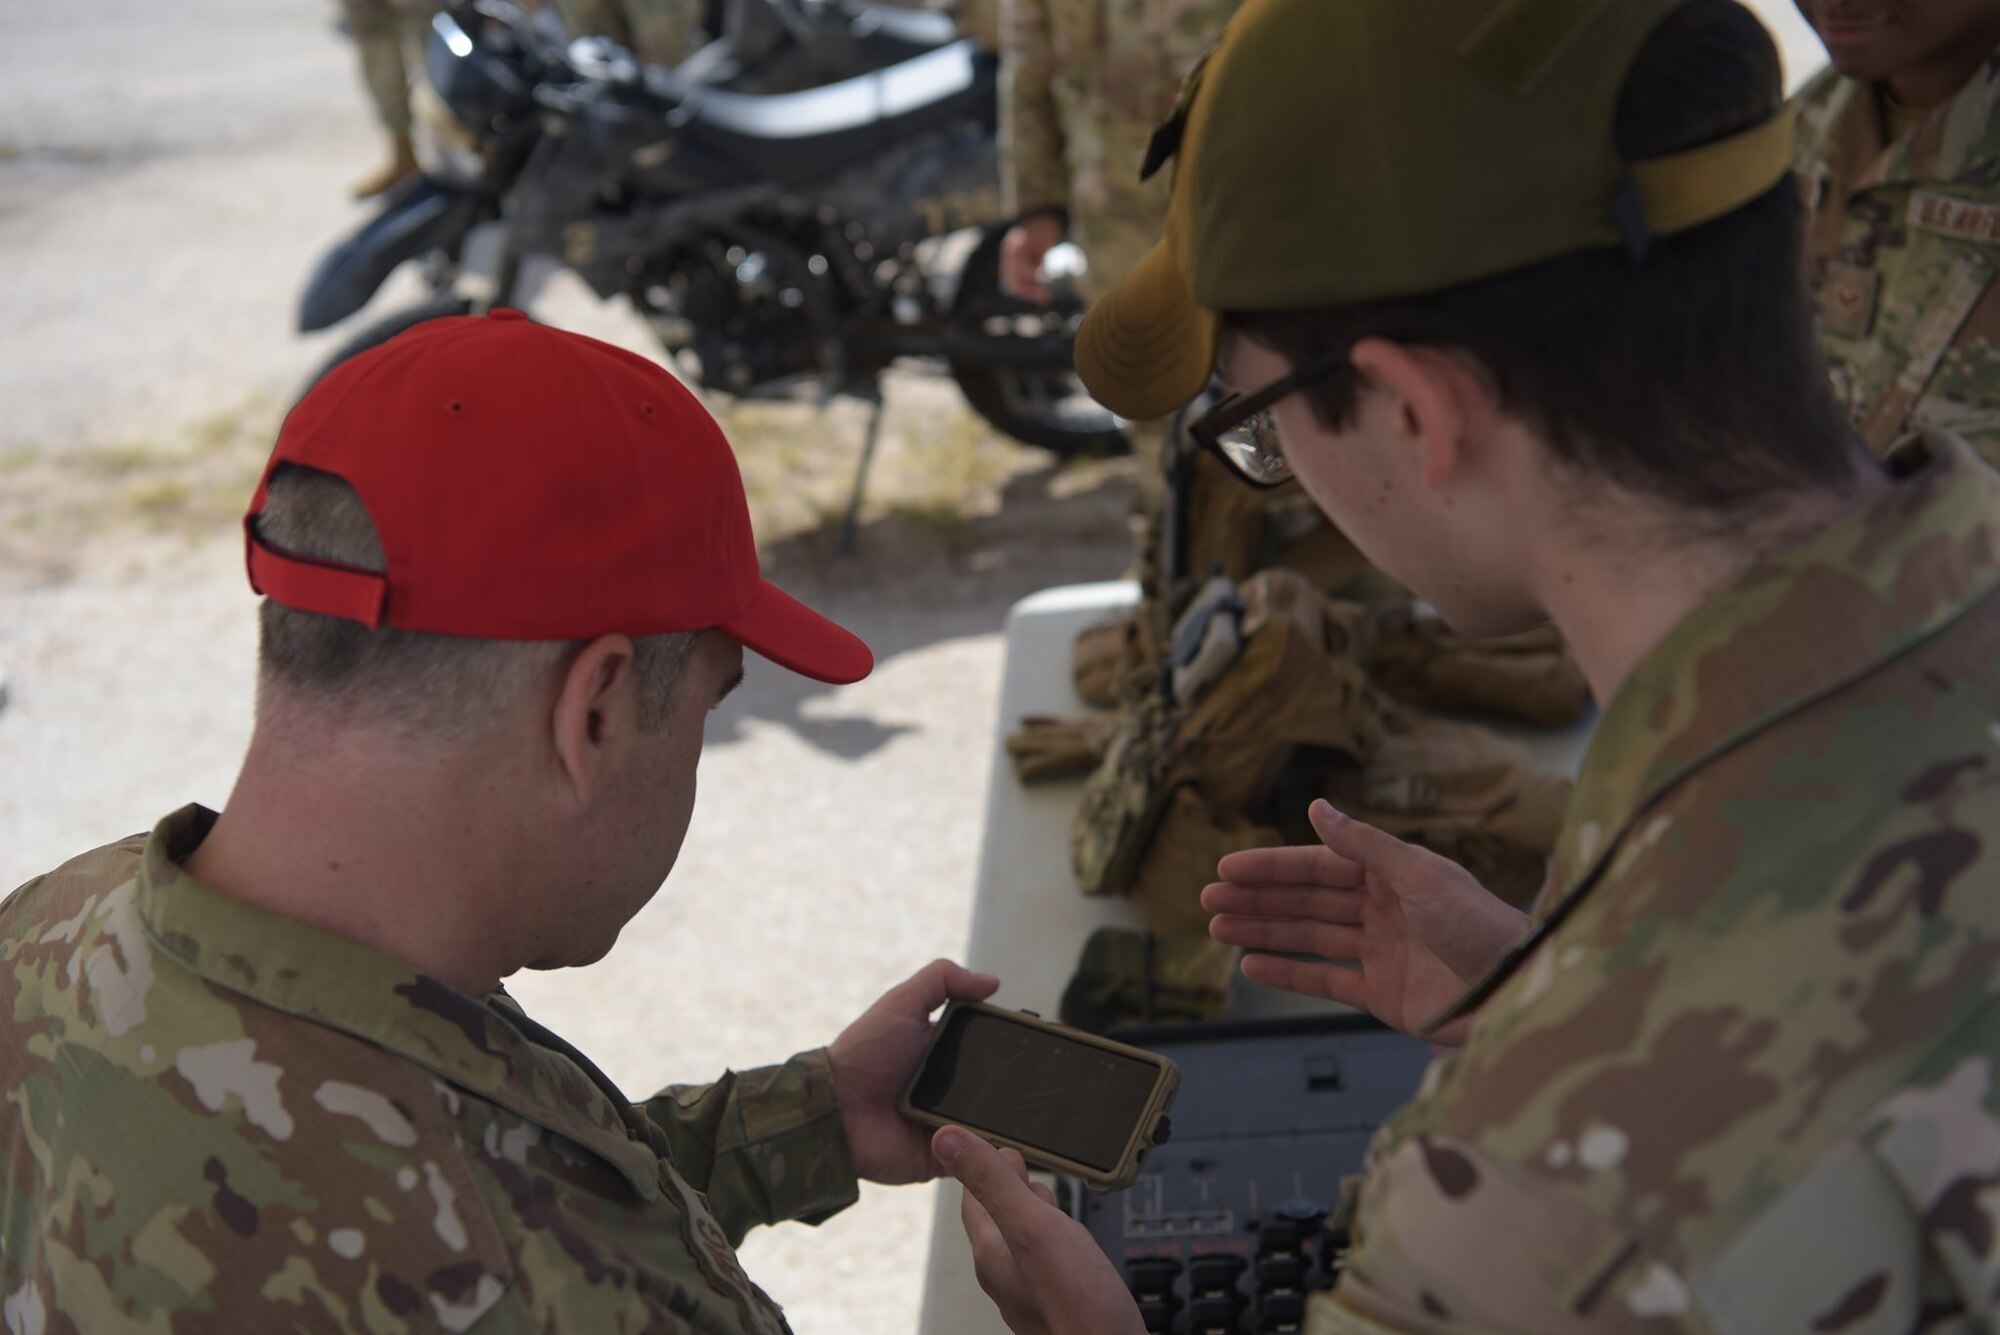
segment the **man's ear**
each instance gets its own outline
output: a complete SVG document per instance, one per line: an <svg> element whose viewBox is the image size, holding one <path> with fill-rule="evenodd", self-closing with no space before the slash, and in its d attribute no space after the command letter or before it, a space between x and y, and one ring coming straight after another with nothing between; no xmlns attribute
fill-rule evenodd
<svg viewBox="0 0 2000 1335"><path fill-rule="evenodd" d="M1481 376L1461 358L1440 349L1402 344L1381 338L1366 338L1354 344L1351 363L1369 385L1384 396L1386 405L1396 416L1392 425L1420 455L1419 462L1425 479L1434 490L1447 484L1464 466L1475 425L1489 417L1491 392Z"/></svg>
<svg viewBox="0 0 2000 1335"><path fill-rule="evenodd" d="M609 748L636 726L636 694L633 688L634 646L629 636L611 633L591 641L572 660L561 681L550 714L553 748L564 778L579 806L589 806L603 785Z"/></svg>

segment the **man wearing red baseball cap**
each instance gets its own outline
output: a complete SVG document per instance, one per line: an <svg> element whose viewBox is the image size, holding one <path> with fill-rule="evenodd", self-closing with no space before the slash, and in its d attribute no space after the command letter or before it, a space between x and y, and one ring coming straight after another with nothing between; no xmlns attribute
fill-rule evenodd
<svg viewBox="0 0 2000 1335"><path fill-rule="evenodd" d="M263 596L256 731L226 810L181 809L145 835L93 851L20 888L0 910L0 1306L6 1330L668 1331L783 1332L784 1317L738 1266L733 1247L754 1224L825 1218L855 1200L857 1179L903 1183L931 1176L927 1137L893 1111L941 1003L989 996L998 983L940 960L896 987L823 1051L633 1103L582 1054L526 1016L499 985L515 970L585 964L602 956L674 865L692 810L705 716L740 679L745 648L822 682L854 682L873 666L861 641L762 580L735 459L717 426L688 391L645 359L502 312L426 324L331 371L289 415L245 523L250 582Z"/></svg>

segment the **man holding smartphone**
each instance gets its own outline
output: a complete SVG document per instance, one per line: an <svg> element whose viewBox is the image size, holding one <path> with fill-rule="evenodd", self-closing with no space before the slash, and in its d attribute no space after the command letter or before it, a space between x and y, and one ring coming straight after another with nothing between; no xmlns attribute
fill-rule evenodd
<svg viewBox="0 0 2000 1335"><path fill-rule="evenodd" d="M1471 635L1555 622L1604 709L1544 890L1531 915L1510 911L1453 866L1315 804L1324 847L1235 854L1205 896L1219 940L1323 959L1250 958L1251 978L1366 1007L1391 1024L1464 1045L1377 1136L1351 1218L1354 1246L1337 1287L1311 1302L1308 1332L1986 1330L2000 1320L2000 480L1957 437L1927 433L1875 462L1828 391L1799 267L1803 222L1776 52L1758 21L1731 0L1413 5L1405 0L1249 0L1154 143L1149 166L1178 158L1166 238L1087 319L1078 348L1086 383L1112 409L1147 417L1190 401L1216 372L1231 393L1190 431L1256 485L1296 478L1368 556ZM966 1218L982 1280L1016 1331L1103 1335L1145 1328L1111 1264L996 1151L946 1128L935 1150L968 1189Z"/></svg>
<svg viewBox="0 0 2000 1335"><path fill-rule="evenodd" d="M762 580L736 463L718 427L686 388L644 358L504 312L427 323L332 370L289 415L245 523L251 584L263 594L256 728L236 787L221 814L189 805L142 835L85 854L20 888L0 909L0 1323L8 1331L703 1332L778 1335L786 1321L739 1266L733 1247L753 1225L825 1218L855 1200L857 1179L913 1183L934 1174L927 1133L895 1112L931 1034L927 1015L949 999L983 1000L998 983L940 960L893 990L822 1051L633 1102L572 1046L531 1020L500 986L517 969L580 966L603 956L673 867L692 813L705 716L741 678L745 649L824 682L854 682L873 665L862 642ZM663 1036L699 1017L659 1016Z"/></svg>

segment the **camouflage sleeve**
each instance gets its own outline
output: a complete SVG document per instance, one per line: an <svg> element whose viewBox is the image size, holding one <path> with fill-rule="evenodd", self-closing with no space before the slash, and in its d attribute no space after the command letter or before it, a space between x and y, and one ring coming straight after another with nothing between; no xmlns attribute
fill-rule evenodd
<svg viewBox="0 0 2000 1335"><path fill-rule="evenodd" d="M976 39L996 53L1001 47L1001 0L960 0L953 11L961 34Z"/></svg>
<svg viewBox="0 0 2000 1335"><path fill-rule="evenodd" d="M703 27L704 7L700 0L623 0L622 8L629 33L631 49L646 63L666 67L676 66L693 54L706 38Z"/></svg>
<svg viewBox="0 0 2000 1335"><path fill-rule="evenodd" d="M795 1057L783 1065L727 1074L709 1086L671 1086L639 1107L669 1140L674 1170L707 1197L711 1210L735 1246L753 1226L791 1220L818 1223L858 1200L858 1183L838 1113L827 1054L822 1049Z"/></svg>
<svg viewBox="0 0 2000 1335"><path fill-rule="evenodd" d="M635 41L623 7L614 0L541 0L537 7L553 7L567 37L602 36L630 49Z"/></svg>
<svg viewBox="0 0 2000 1335"><path fill-rule="evenodd" d="M1057 71L1049 0L1002 0L1002 64L1000 88L1003 198L1010 217L1040 209L1068 207L1067 149L1055 94Z"/></svg>
<svg viewBox="0 0 2000 1335"><path fill-rule="evenodd" d="M1552 1335L1707 1332L1684 1282L1635 1236L1579 1194L1552 1188L1471 1142L1430 1134L1403 1141L1372 1166L1363 1196L1364 1227L1356 1227L1356 1248L1337 1288L1310 1305L1307 1335L1362 1335L1373 1332L1530 1330Z"/></svg>

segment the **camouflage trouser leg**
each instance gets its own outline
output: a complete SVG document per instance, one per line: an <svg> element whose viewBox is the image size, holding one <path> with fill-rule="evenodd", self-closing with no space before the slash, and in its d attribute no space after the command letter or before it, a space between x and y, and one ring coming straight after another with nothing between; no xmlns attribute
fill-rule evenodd
<svg viewBox="0 0 2000 1335"><path fill-rule="evenodd" d="M646 63L671 68L686 59L700 43L704 6L701 0L624 0L630 32L631 49Z"/></svg>
<svg viewBox="0 0 2000 1335"><path fill-rule="evenodd" d="M391 135L406 136L410 129L409 82L413 66L409 57L413 49L419 49L436 5L422 0L341 0L355 46L363 81L383 126Z"/></svg>
<svg viewBox="0 0 2000 1335"><path fill-rule="evenodd" d="M567 35L572 38L587 36L602 36L630 49L632 44L630 31L621 5L612 0L552 0L556 12Z"/></svg>
<svg viewBox="0 0 2000 1335"><path fill-rule="evenodd" d="M648 64L671 67L686 59L701 41L701 24L705 7L703 0L556 0L558 12L570 36L601 35L631 50Z"/></svg>

